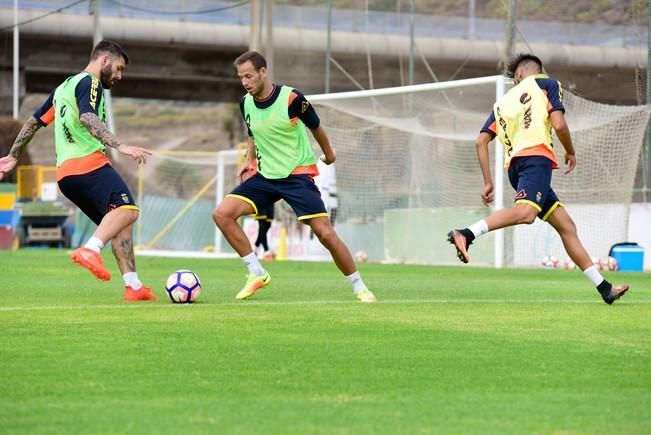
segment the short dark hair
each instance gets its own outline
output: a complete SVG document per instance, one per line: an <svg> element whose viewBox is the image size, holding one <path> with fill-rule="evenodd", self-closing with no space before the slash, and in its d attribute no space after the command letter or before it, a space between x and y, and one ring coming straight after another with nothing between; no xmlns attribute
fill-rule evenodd
<svg viewBox="0 0 651 435"><path fill-rule="evenodd" d="M127 65L130 63L129 57L124 49L117 43L113 41L109 40L102 40L94 47L91 53L91 60L96 60L101 54L105 53L109 53L114 56L121 56L124 60Z"/></svg>
<svg viewBox="0 0 651 435"><path fill-rule="evenodd" d="M508 77L513 78L515 73L516 69L523 64L533 64L537 65L538 72L543 73L543 65L541 60L536 56L532 54L526 53L520 53L510 62L507 69L507 73Z"/></svg>
<svg viewBox="0 0 651 435"><path fill-rule="evenodd" d="M263 55L256 51L247 51L236 58L233 64L236 67L248 61L250 61L254 67L256 71L260 70L262 67L266 68L267 64L266 60Z"/></svg>

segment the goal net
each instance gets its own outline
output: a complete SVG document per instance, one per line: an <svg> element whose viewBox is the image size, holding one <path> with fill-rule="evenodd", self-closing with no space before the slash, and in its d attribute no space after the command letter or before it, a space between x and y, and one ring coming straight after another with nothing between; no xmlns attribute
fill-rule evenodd
<svg viewBox="0 0 651 435"><path fill-rule="evenodd" d="M336 175L338 202L336 229L352 251L365 251L371 261L435 264L456 264L458 260L445 238L450 229L468 226L499 208L513 206L513 192L503 169L502 147L491 143L492 169L496 191L496 204L490 208L484 207L480 199L483 180L477 160L474 141L491 110L494 100L505 91L505 79L499 76L380 90L320 95L310 97L337 152ZM560 170L554 171L552 186L576 222L582 241L593 256L606 256L611 244L627 240L629 212L637 163L649 114L646 106L624 107L593 103L566 92L564 102L578 160L578 167L567 176ZM520 266L539 264L544 255L552 255L562 260L567 257L559 238L550 225L538 221L531 226L523 225L488 234L472 246L471 254L474 264ZM564 152L556 138L558 159L563 162Z"/></svg>

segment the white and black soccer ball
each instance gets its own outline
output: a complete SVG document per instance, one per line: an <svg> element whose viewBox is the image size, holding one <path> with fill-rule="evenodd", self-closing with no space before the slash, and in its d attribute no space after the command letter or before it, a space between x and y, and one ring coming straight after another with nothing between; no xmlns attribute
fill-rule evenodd
<svg viewBox="0 0 651 435"><path fill-rule="evenodd" d="M165 284L165 290L172 303L192 303L197 299L201 292L202 287L198 276L193 272L189 270L178 270L169 275Z"/></svg>
<svg viewBox="0 0 651 435"><path fill-rule="evenodd" d="M577 267L575 263L572 259L568 257L565 261L564 264L564 268L567 270L575 270Z"/></svg>
<svg viewBox="0 0 651 435"><path fill-rule="evenodd" d="M610 256L606 259L605 260L605 264L606 268L610 271L617 271L619 266L617 259L611 256Z"/></svg>
<svg viewBox="0 0 651 435"><path fill-rule="evenodd" d="M557 267L558 265L558 260L556 257L549 255L545 255L547 256L544 256L541 262L541 266L544 268L549 269L553 269Z"/></svg>
<svg viewBox="0 0 651 435"><path fill-rule="evenodd" d="M360 251L355 252L354 258L356 263L364 263L368 261L368 256L367 252L363 250L358 250Z"/></svg>

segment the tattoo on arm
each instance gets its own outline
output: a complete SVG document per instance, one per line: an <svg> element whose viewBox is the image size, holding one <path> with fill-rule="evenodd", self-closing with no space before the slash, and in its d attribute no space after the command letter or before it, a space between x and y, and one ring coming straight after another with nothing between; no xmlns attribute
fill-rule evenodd
<svg viewBox="0 0 651 435"><path fill-rule="evenodd" d="M18 159L33 137L36 132L41 126L38 120L32 116L23 126L15 140L13 145L9 153L13 157Z"/></svg>
<svg viewBox="0 0 651 435"><path fill-rule="evenodd" d="M109 131L96 114L92 113L83 113L80 118L81 123L88 129L91 134L102 142L106 146L117 148L120 146L119 140Z"/></svg>

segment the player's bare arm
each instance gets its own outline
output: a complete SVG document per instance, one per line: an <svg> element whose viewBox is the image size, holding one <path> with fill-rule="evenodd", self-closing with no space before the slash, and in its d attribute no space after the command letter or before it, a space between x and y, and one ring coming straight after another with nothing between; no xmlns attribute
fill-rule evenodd
<svg viewBox="0 0 651 435"><path fill-rule="evenodd" d="M120 142L106 127L95 113L89 112L81 114L80 119L81 123L88 129L91 134L102 142L106 146L117 149L120 153L131 157L139 163L145 163L146 155L151 155L151 152L143 148L125 145Z"/></svg>
<svg viewBox="0 0 651 435"><path fill-rule="evenodd" d="M550 119L557 136L565 150L565 163L567 168L564 174L567 174L575 168L576 164L576 157L569 128L565 120L563 111L558 110L550 113Z"/></svg>
<svg viewBox="0 0 651 435"><path fill-rule="evenodd" d="M238 174L240 182L241 183L245 181L253 175L255 174L254 160L256 159L256 153L254 141L253 137L249 137L248 139L246 152L245 156L244 161L240 169Z"/></svg>
<svg viewBox="0 0 651 435"><path fill-rule="evenodd" d="M488 145L493 138L491 135L485 132L481 132L476 141L476 149L478 158L484 181L484 187L481 194L482 201L487 207L493 200L493 185L490 167L490 161Z"/></svg>
<svg viewBox="0 0 651 435"><path fill-rule="evenodd" d="M30 142L36 132L41 126L40 122L32 116L27 121L23 126L20 131L9 153L9 155L17 159L18 159L24 150Z"/></svg>
<svg viewBox="0 0 651 435"><path fill-rule="evenodd" d="M323 128L319 125L316 129L311 129L312 134L319 145L324 154L321 158L322 161L328 165L333 163L336 159L336 155Z"/></svg>
<svg viewBox="0 0 651 435"><path fill-rule="evenodd" d="M36 132L42 125L33 117L30 117L21 129L8 155L0 159L0 181L4 176L5 174L11 172L14 168L18 159L33 137Z"/></svg>

